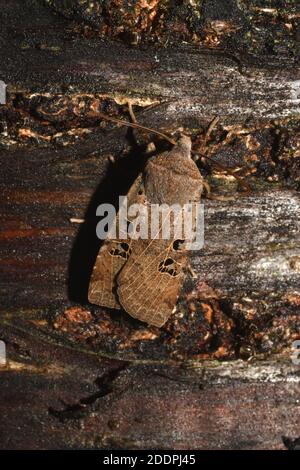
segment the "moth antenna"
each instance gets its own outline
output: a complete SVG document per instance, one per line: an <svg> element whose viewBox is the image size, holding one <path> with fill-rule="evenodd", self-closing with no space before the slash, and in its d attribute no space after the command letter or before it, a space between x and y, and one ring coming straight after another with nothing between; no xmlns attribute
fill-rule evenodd
<svg viewBox="0 0 300 470"><path fill-rule="evenodd" d="M98 113L99 117L105 120L109 121L125 126L133 128L140 129L153 134L160 136L171 144L176 146L176 141L165 134L161 132L143 125L139 124L136 122L131 122L123 120L106 115L102 113ZM205 158L211 161L215 166L219 167L222 171L226 171L233 176L234 176L239 183L242 187L246 188L246 192L251 192L251 187L244 181L239 177L232 172L227 168L220 164L210 157L206 156L206 155L196 151L191 150L191 154L199 156L195 161L196 161L201 157ZM213 120L211 124L218 122Z"/></svg>
<svg viewBox="0 0 300 470"><path fill-rule="evenodd" d="M118 124L129 127L143 130L149 133L155 134L163 138L173 145L175 145L176 141L165 134L161 132L145 126L141 125L136 122L131 122L123 120L106 115L102 113L98 113L99 117L105 120L117 123Z"/></svg>

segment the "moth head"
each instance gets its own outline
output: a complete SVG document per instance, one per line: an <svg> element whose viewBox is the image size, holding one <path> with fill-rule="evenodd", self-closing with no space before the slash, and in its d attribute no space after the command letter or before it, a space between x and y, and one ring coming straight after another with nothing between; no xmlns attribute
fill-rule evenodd
<svg viewBox="0 0 300 470"><path fill-rule="evenodd" d="M191 145L192 147L191 139L190 137L185 135L181 135L176 144L176 147L178 147L182 153L186 158L191 158Z"/></svg>

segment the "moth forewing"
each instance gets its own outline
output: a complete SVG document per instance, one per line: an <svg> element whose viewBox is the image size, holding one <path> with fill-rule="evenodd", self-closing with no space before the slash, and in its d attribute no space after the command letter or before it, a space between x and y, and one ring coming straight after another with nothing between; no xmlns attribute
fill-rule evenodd
<svg viewBox="0 0 300 470"><path fill-rule="evenodd" d="M116 280L117 276L128 259L131 253L132 247L134 240L128 238L127 229L124 218L122 214L122 207L120 207L114 222L117 238L107 238L102 244L95 262L89 286L88 297L89 302L106 307L111 308L120 309L121 308L117 295L117 285ZM140 198L139 193L141 190L142 176L141 174L136 178L127 195L127 204L131 205Z"/></svg>
<svg viewBox="0 0 300 470"><path fill-rule="evenodd" d="M135 249L130 258L120 273L117 280L118 284L118 296L121 304L128 314L136 318L147 323L160 327L165 323L171 314L176 303L183 278L183 268L185 267L187 260L185 253L176 251L172 248L173 243L168 240L152 240L151 244L146 240L141 240L135 245Z"/></svg>
<svg viewBox="0 0 300 470"><path fill-rule="evenodd" d="M119 300L124 309L133 317L153 325L160 327L167 321L174 309L180 292L184 277L184 272L187 265L189 252L185 249L185 240L176 238L178 216L182 215L181 224L185 221L183 215L185 205L193 206L200 202L202 187L202 179L197 167L190 157L190 138L184 137L170 152L153 157L148 163L143 174L146 201L150 204L159 204L163 209L159 220L159 237L152 235L151 239L136 241L130 257L120 272L117 278ZM167 222L173 224L172 230L165 230ZM174 212L174 206L181 207L182 211ZM164 235L169 231L170 235L169 240ZM194 225L194 218L191 219Z"/></svg>

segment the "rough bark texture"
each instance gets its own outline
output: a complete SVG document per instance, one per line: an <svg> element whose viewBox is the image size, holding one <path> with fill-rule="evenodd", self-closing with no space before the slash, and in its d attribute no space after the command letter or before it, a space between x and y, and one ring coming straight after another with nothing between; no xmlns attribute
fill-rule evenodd
<svg viewBox="0 0 300 470"><path fill-rule="evenodd" d="M298 434L300 366L293 365L290 358L293 340L299 339L300 271L299 222L299 72L296 43L299 13L293 1L272 1L267 9L260 1L138 2L84 2L13 1L1 6L0 78L7 83L7 105L0 105L1 230L0 283L0 337L7 345L8 363L0 369L0 448L127 448L202 449L293 448ZM132 103L139 123L171 133L181 128L192 136L193 147L239 175L241 183L207 159L199 159L199 168L219 200L205 199L205 248L191 257L197 279L187 278L176 312L162 329L149 328L122 312L106 310L87 304L87 286L99 244L95 235L95 209L100 202L115 202L119 194L124 194L144 163L145 146L153 137L159 150L167 147L162 139L108 123L101 118L101 113L129 120L127 102ZM220 120L206 140L205 130L215 114ZM80 225L69 221L74 218L86 221Z"/></svg>

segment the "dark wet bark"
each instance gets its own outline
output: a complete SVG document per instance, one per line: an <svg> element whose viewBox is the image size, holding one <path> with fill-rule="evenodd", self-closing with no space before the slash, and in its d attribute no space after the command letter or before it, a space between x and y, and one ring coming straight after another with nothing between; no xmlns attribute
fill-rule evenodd
<svg viewBox="0 0 300 470"><path fill-rule="evenodd" d="M106 9L106 16L87 16L78 8L61 11L55 2L13 2L1 6L0 78L8 84L7 105L0 105L1 230L0 283L1 294L0 339L7 343L8 365L0 371L0 447L7 448L95 447L100 448L282 448L299 436L299 366L293 365L290 358L293 341L299 338L299 197L299 70L296 63L296 19L292 2L273 2L279 12L270 22L263 20L258 2L253 2L253 20L232 1L217 13L203 1L199 25L190 10L190 22L182 27L183 10L168 10L167 18L171 37L165 41L165 25L143 30L135 46L130 13L124 21L126 34L119 34L117 13ZM188 279L179 302L179 311L161 331L131 320L125 312L111 312L88 304L86 296L90 272L98 249L95 234L95 208L101 202L114 202L120 193L124 194L142 165L145 146L152 137L104 122L99 113L129 120L126 102L131 101L139 123L170 133L181 127L193 137L193 146L239 174L252 191L239 191L235 179L207 161L198 162L200 171L211 185L213 194L226 200L205 200L205 249L191 257L197 280ZM213 51L206 46L220 26L211 22L223 20L235 28L230 35L217 33L219 44ZM204 147L204 132L214 115L221 118ZM153 136L159 149L167 145ZM86 220L81 225L69 221L73 218ZM279 37L270 50L270 36ZM253 24L260 24L260 37L255 32Z"/></svg>

